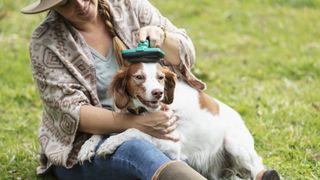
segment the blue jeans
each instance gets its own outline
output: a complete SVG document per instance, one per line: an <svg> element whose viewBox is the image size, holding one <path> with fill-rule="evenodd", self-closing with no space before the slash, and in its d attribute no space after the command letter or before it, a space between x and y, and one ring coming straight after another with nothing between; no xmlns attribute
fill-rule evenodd
<svg viewBox="0 0 320 180"><path fill-rule="evenodd" d="M150 180L157 170L163 165L171 161L169 158L160 151L152 144L146 141L142 140L131 140L122 144L111 156L101 157L97 156L93 157L91 162L86 161L82 166L78 164L71 168L72 169L67 169L63 167L54 167L53 170L54 173L57 178L63 180L76 180L85 179L94 180L98 179L117 180L135 180L139 179L144 180ZM99 145L104 141L103 139Z"/></svg>

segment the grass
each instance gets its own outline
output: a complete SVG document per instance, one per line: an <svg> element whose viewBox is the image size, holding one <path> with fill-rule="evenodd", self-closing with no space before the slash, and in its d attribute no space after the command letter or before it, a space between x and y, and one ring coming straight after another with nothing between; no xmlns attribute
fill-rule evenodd
<svg viewBox="0 0 320 180"><path fill-rule="evenodd" d="M193 70L197 76L207 83L207 92L225 102L240 112L255 139L257 150L268 167L278 169L284 179L318 179L320 175L320 49L320 0L227 0L223 1L209 0L185 0L171 1L151 0L160 10L164 14L178 26L186 29L193 40L197 51L197 62ZM32 0L1 0L0 5L0 104L0 179L36 179L35 169L38 164L38 151L37 130L41 113L41 103L30 72L28 52L28 42L32 31L45 15L26 16L19 13L18 9Z"/></svg>

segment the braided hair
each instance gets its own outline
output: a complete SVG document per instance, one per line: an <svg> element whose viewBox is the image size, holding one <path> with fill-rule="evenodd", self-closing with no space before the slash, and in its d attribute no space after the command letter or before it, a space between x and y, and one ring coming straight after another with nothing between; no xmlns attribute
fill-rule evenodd
<svg viewBox="0 0 320 180"><path fill-rule="evenodd" d="M113 50L114 48L116 58L119 65L121 67L127 64L125 62L123 59L120 51L126 49L126 46L118 36L116 32L112 23L112 18L109 12L109 5L104 1L106 0L98 0L98 7L100 14L101 12L102 17L105 22L107 29L112 39L113 45Z"/></svg>

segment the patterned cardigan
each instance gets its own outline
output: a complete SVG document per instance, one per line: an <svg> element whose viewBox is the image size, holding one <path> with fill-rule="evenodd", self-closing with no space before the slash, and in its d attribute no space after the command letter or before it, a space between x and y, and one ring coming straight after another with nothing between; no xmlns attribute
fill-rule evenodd
<svg viewBox="0 0 320 180"><path fill-rule="evenodd" d="M80 106L86 104L101 107L97 94L96 85L95 68L89 48L80 33L75 30L72 26L56 13L52 11L48 15L44 21L33 32L30 44L30 53L31 65L33 77L38 87L43 104L43 114L41 123L38 132L38 137L41 145L40 160L40 165L37 169L37 174L42 174L46 172L52 164L69 168L77 163L77 155L82 145L91 135L77 131L80 114ZM146 0L106 0L110 7L110 12L114 20L113 24L118 35L121 38L128 48L133 48L137 32L141 27L149 25L164 26L168 32L175 33L179 40L179 50L181 63L177 66L172 66L163 60L162 63L170 67L182 79L192 86L199 90L203 90L205 86L203 83L194 77L190 70L195 58L194 46L184 30L176 28L169 20L165 18Z"/></svg>

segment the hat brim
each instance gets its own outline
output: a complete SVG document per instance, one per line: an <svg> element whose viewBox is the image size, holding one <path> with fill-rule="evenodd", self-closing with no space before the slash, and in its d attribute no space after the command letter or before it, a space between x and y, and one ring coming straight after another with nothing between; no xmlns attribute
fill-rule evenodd
<svg viewBox="0 0 320 180"><path fill-rule="evenodd" d="M31 4L21 9L20 11L25 14L34 14L42 12L47 10L64 1L65 0L38 0L38 1Z"/></svg>

